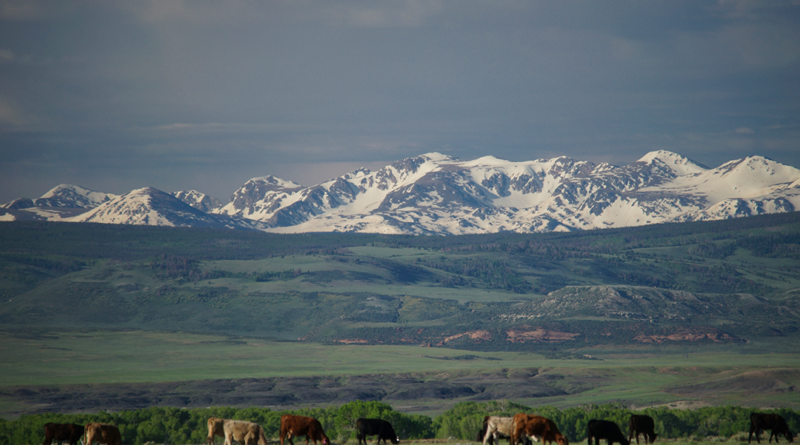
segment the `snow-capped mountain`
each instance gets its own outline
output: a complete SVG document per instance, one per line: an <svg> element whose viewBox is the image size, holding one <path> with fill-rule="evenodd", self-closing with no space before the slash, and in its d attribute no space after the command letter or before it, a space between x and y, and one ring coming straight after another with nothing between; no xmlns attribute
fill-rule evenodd
<svg viewBox="0 0 800 445"><path fill-rule="evenodd" d="M172 195L187 204L197 209L207 213L211 213L222 207L222 203L217 199L195 190L191 190L187 191L181 191L173 192Z"/></svg>
<svg viewBox="0 0 800 445"><path fill-rule="evenodd" d="M100 204L116 197L116 195L112 194L98 192L75 185L66 184L62 184L53 188L37 199L20 198L0 206L3 209L21 209L33 207L76 208L90 209L95 207Z"/></svg>
<svg viewBox="0 0 800 445"><path fill-rule="evenodd" d="M34 201L35 206L40 207L65 207L90 209L95 207L116 197L118 195L93 191L79 186L67 184L61 184L46 193Z"/></svg>
<svg viewBox="0 0 800 445"><path fill-rule="evenodd" d="M621 167L575 160L565 157L522 162L511 162L489 156L465 162L436 152L402 160L374 172L361 169L312 187L303 187L272 177L250 180L234 194L234 199L218 212L257 220L268 224L274 232L340 231L427 234L458 234L506 231L531 232L579 230L642 225L674 221L707 220L767 213L793 211L800 206L800 170L760 157L752 157L729 162L713 170L672 152L654 151L629 165Z"/></svg>
<svg viewBox="0 0 800 445"><path fill-rule="evenodd" d="M374 172L362 168L314 186L307 187L271 176L251 179L235 192L228 203L221 207L211 198L196 191L165 193L148 187L109 199L74 217L44 215L39 218L81 222L246 228L285 233L336 231L411 234L463 234L505 231L528 232L566 231L687 221L711 220L790 211L800 208L800 170L757 156L732 161L711 169L669 151L655 151L628 165L620 167L560 157L515 163L490 156L464 161L434 152L398 161ZM46 196L36 200L16 200L2 206L0 220L10 220Z"/></svg>
<svg viewBox="0 0 800 445"><path fill-rule="evenodd" d="M141 188L119 196L94 208L87 212L66 220L70 222L87 222L111 224L148 225L184 227L212 227L242 229L253 229L260 228L259 222L251 221L242 221L220 215L209 214L197 209L168 193L152 188Z"/></svg>
<svg viewBox="0 0 800 445"><path fill-rule="evenodd" d="M82 213L116 197L117 195L99 192L74 185L62 184L53 188L37 199L19 198L0 206L0 220L44 220L59 221Z"/></svg>

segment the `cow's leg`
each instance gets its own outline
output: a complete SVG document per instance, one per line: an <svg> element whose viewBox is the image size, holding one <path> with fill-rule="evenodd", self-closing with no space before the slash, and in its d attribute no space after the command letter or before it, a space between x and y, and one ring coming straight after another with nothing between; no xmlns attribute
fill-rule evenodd
<svg viewBox="0 0 800 445"><path fill-rule="evenodd" d="M750 436L748 443L750 443L750 440L754 434L758 444L760 441L758 434L759 434L759 428L754 427L756 426L751 425Z"/></svg>
<svg viewBox="0 0 800 445"><path fill-rule="evenodd" d="M487 445L487 444L491 437L492 439L493 437L493 433L489 430L491 429L487 428L485 435L483 439L483 445ZM511 443L511 439L509 437L509 443Z"/></svg>

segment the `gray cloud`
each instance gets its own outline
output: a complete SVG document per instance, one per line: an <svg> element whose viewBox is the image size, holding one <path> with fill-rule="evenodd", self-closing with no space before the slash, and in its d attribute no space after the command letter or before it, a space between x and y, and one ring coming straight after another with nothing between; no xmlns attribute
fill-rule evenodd
<svg viewBox="0 0 800 445"><path fill-rule="evenodd" d="M466 159L491 154L514 161L562 155L621 164L632 162L651 149L668 149L713 166L736 157L759 154L800 167L800 92L795 85L800 69L800 4L763 1L696 1L593 3L582 2L409 0L388 3L303 1L246 2L230 1L8 1L0 4L0 201L37 196L62 181L116 193L147 185L169 190L195 188L224 199L250 177L272 174L305 183L324 180L362 164L372 166L428 151L439 151Z"/></svg>

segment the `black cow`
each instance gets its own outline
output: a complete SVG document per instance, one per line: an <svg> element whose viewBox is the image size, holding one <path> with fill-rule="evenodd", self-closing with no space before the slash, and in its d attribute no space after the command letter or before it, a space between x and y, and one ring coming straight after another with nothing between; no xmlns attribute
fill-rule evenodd
<svg viewBox="0 0 800 445"><path fill-rule="evenodd" d="M361 445L362 439L364 444L367 445L367 436L377 435L377 444L380 444L381 440L383 440L385 444L387 440L394 444L399 444L400 440L390 423L384 420L378 419L374 419L358 418L356 424L358 445Z"/></svg>
<svg viewBox="0 0 800 445"><path fill-rule="evenodd" d="M635 436L637 444L639 444L639 434L644 434L645 442L654 443L658 435L654 433L654 421L650 416L644 415L631 415L629 423L629 431L628 440Z"/></svg>
<svg viewBox="0 0 800 445"><path fill-rule="evenodd" d="M593 437L595 441L595 445L599 445L601 439L607 439L608 445L612 445L615 441L622 445L629 445L629 442L616 424L609 421L592 419L588 422L587 429L588 444L591 445Z"/></svg>
<svg viewBox="0 0 800 445"><path fill-rule="evenodd" d="M48 423L44 425L45 435L45 439L42 445L51 445L52 440L61 441L69 441L70 445L76 445L82 437L84 433L84 426L76 424L64 424Z"/></svg>
<svg viewBox="0 0 800 445"><path fill-rule="evenodd" d="M789 430L784 418L776 414L752 413L750 418L751 422L750 429L750 434L747 442L750 443L754 432L758 443L760 443L758 433L763 429L772 430L769 440L770 444L773 436L778 444L778 434L783 434L789 442L793 442L793 438L792 434Z"/></svg>

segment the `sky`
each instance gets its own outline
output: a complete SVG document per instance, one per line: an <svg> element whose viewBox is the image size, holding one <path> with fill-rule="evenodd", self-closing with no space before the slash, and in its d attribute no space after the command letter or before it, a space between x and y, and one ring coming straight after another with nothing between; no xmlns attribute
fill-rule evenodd
<svg viewBox="0 0 800 445"><path fill-rule="evenodd" d="M465 160L491 155L516 162L562 156L625 166L653 150L670 150L710 167L757 154L800 168L800 0L647 1L427 0L271 0L265 1L185 0L0 0L0 203L21 197L36 198L63 182L117 195L146 186L169 192L194 189L225 201L250 178L272 175L310 186L361 167L376 169L399 159L437 151Z"/></svg>

